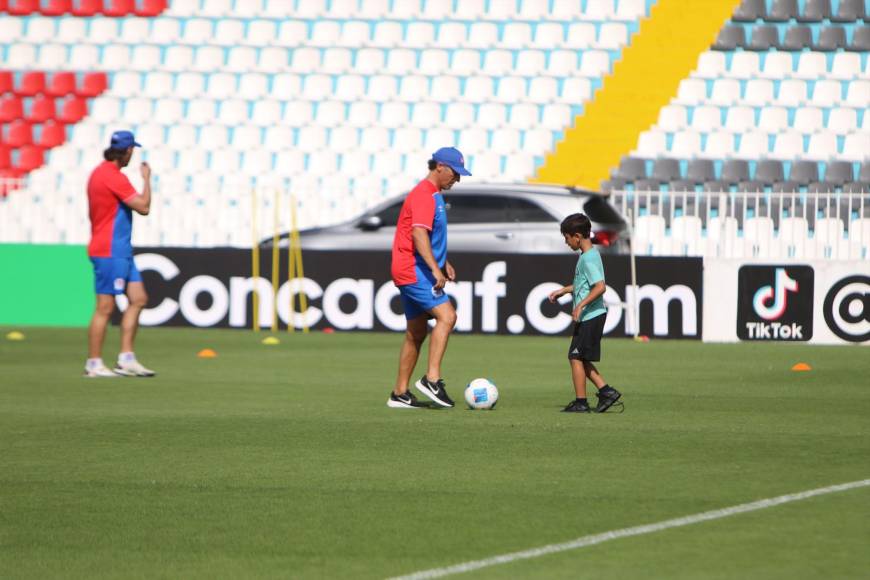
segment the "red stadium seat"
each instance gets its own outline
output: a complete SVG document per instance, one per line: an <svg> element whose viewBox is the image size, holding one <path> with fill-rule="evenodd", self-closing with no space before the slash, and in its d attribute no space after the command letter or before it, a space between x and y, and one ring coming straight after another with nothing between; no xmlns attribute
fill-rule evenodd
<svg viewBox="0 0 870 580"><path fill-rule="evenodd" d="M30 104L30 111L25 115L25 119L29 122L34 123L43 123L48 120L52 119L56 116L55 99L40 95L33 98Z"/></svg>
<svg viewBox="0 0 870 580"><path fill-rule="evenodd" d="M98 15L102 10L103 4L102 0L73 0L72 4L71 13L75 16L79 16L88 17Z"/></svg>
<svg viewBox="0 0 870 580"><path fill-rule="evenodd" d="M106 90L108 82L107 81L107 75L102 72L95 72L93 73L87 73L84 77L76 93L78 96L85 97L93 97L97 96Z"/></svg>
<svg viewBox="0 0 870 580"><path fill-rule="evenodd" d="M42 125L42 130L38 140L37 141L37 145L46 149L56 147L64 143L66 139L66 134L65 125L54 121L50 121Z"/></svg>
<svg viewBox="0 0 870 580"><path fill-rule="evenodd" d="M4 170L10 168L11 164L11 152L9 147L4 145L0 144L0 170Z"/></svg>
<svg viewBox="0 0 870 580"><path fill-rule="evenodd" d="M20 149L18 159L16 166L17 169L24 172L29 172L40 167L44 164L44 153L41 147L31 145L29 146L25 146Z"/></svg>
<svg viewBox="0 0 870 580"><path fill-rule="evenodd" d="M133 13L134 11L134 0L106 0L103 10L103 14L110 17L123 17Z"/></svg>
<svg viewBox="0 0 870 580"><path fill-rule="evenodd" d="M57 118L58 121L68 124L77 122L87 115L88 109L86 100L81 98L71 97L64 102L60 113Z"/></svg>
<svg viewBox="0 0 870 580"><path fill-rule="evenodd" d="M14 79L12 71L0 71L0 95L13 92L14 84Z"/></svg>
<svg viewBox="0 0 870 580"><path fill-rule="evenodd" d="M54 72L44 92L47 96L56 97L62 97L74 93L76 88L76 80L75 73L69 72Z"/></svg>
<svg viewBox="0 0 870 580"><path fill-rule="evenodd" d="M32 128L31 124L21 120L18 120L6 126L5 135L3 139L3 143L13 148L18 148L32 144Z"/></svg>
<svg viewBox="0 0 870 580"><path fill-rule="evenodd" d="M135 10L135 15L146 17L153 17L158 15L167 9L168 5L167 0L138 0Z"/></svg>
<svg viewBox="0 0 870 580"><path fill-rule="evenodd" d="M33 96L42 93L45 89L45 73L40 71L32 71L23 73L20 81L15 89L15 93L21 96Z"/></svg>
<svg viewBox="0 0 870 580"><path fill-rule="evenodd" d="M23 118L23 104L21 99L13 95L10 95L0 100L0 123L8 123Z"/></svg>
<svg viewBox="0 0 870 580"><path fill-rule="evenodd" d="M39 7L39 0L8 0L7 5L8 3L7 9L8 13L14 15L29 15L38 11Z"/></svg>
<svg viewBox="0 0 870 580"><path fill-rule="evenodd" d="M41 3L40 11L43 15L50 16L60 16L69 13L71 10L71 0L42 0Z"/></svg>

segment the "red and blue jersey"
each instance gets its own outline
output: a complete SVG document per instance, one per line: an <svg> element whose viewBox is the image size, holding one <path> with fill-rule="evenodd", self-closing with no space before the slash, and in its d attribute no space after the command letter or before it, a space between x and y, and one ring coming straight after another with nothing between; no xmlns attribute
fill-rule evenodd
<svg viewBox="0 0 870 580"><path fill-rule="evenodd" d="M132 209L124 203L139 194L128 179L113 162L105 161L95 168L89 179L87 188L92 235L87 254L91 257L114 258L129 258L133 256L131 243L132 221Z"/></svg>
<svg viewBox="0 0 870 580"><path fill-rule="evenodd" d="M416 251L413 240L412 233L414 227L422 227L429 231L430 242L435 260L441 269L445 265L447 253L447 219L444 199L437 187L429 181L424 179L407 195L399 214L392 251L392 265L391 272L394 283L398 286L416 283L424 279L434 283L434 277L430 269L423 259Z"/></svg>

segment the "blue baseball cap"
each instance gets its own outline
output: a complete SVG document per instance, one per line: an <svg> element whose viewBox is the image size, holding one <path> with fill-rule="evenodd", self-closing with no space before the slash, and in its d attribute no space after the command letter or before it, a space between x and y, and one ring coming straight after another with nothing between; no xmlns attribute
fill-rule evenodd
<svg viewBox="0 0 870 580"><path fill-rule="evenodd" d="M141 144L135 141L134 133L124 130L116 131L112 134L111 139L110 149L117 150L125 150L131 147L141 147Z"/></svg>
<svg viewBox="0 0 870 580"><path fill-rule="evenodd" d="M464 157L460 151L453 147L444 147L437 150L432 156L432 160L438 163L447 165L460 175L467 176L471 176L471 174L464 166Z"/></svg>

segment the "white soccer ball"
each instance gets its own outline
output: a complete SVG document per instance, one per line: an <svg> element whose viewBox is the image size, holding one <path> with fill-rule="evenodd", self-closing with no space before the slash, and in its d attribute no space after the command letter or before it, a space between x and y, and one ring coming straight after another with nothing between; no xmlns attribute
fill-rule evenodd
<svg viewBox="0 0 870 580"><path fill-rule="evenodd" d="M496 385L486 378L478 378L471 381L467 386L464 394L467 405L471 410L481 409L485 410L494 408L499 398L499 393Z"/></svg>

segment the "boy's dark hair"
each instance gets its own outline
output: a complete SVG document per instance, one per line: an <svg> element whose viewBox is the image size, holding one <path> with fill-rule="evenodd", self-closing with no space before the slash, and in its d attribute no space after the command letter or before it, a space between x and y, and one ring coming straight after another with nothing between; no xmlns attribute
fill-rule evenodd
<svg viewBox="0 0 870 580"><path fill-rule="evenodd" d="M562 234L572 235L575 234L579 234L584 238L590 238L591 234L591 222L587 216L583 214L577 213L567 216L561 223L560 228Z"/></svg>
<svg viewBox="0 0 870 580"><path fill-rule="evenodd" d="M431 158L428 162L428 167L429 171L433 171L437 168L438 162Z"/></svg>
<svg viewBox="0 0 870 580"><path fill-rule="evenodd" d="M104 150L103 155L105 160L111 162L123 159L127 152L126 150L122 150L114 149L109 148Z"/></svg>

